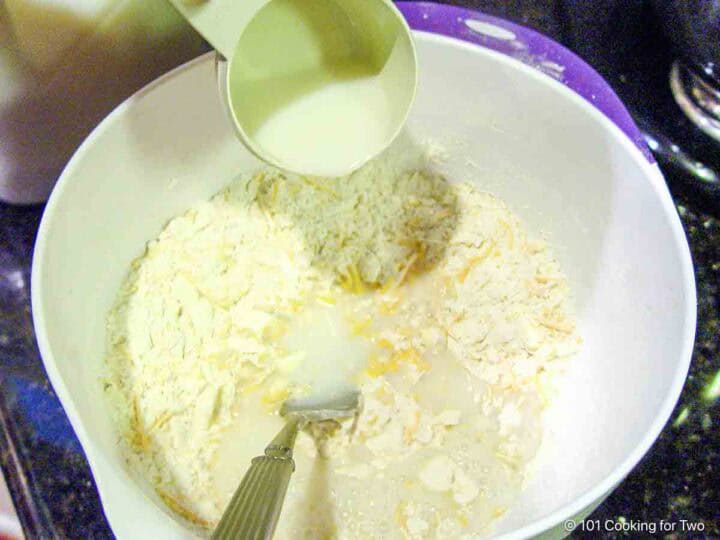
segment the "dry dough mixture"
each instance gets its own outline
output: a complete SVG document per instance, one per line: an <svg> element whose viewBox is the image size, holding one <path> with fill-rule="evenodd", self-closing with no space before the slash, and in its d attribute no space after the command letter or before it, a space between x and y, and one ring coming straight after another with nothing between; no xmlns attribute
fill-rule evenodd
<svg viewBox="0 0 720 540"><path fill-rule="evenodd" d="M541 437L541 415L549 384L562 360L576 351L579 341L566 307L568 292L564 277L544 242L528 238L517 219L501 201L467 184L450 184L430 168L409 170L381 158L343 179L304 178L270 170L238 179L217 196L173 220L132 265L108 320L107 390L121 430L129 464L139 478L147 479L168 507L207 534L219 518L252 457L259 454L282 424L276 412L286 397L307 390L310 362L336 357L340 371L350 376L363 392L363 410L321 441L303 432L296 447L296 467L276 538L460 538L486 533L517 497ZM334 338L326 343L301 326L313 320L324 319Z"/></svg>

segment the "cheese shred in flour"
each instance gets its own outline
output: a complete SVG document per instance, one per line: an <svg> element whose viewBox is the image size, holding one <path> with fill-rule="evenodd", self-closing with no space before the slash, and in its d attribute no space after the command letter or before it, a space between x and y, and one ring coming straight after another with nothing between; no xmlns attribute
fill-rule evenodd
<svg viewBox="0 0 720 540"><path fill-rule="evenodd" d="M276 412L287 397L316 392L316 385L353 384L362 391L363 405L356 418L338 423L321 435L302 432L297 442L296 467L276 538L468 538L487 533L516 499L541 437L541 415L556 368L578 348L579 339L567 311L568 284L545 244L527 236L518 220L501 201L467 184L450 184L430 167L407 168L384 157L343 179L297 177L269 169L237 180L212 199L173 219L132 265L108 319L106 391L115 411L129 467L148 482L171 511L206 535L217 522L248 465L283 424ZM313 320L325 321L313 331L307 329Z"/></svg>

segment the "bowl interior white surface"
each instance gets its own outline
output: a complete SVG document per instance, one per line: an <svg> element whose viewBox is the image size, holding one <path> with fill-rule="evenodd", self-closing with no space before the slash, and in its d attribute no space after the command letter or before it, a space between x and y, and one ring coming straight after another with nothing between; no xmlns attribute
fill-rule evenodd
<svg viewBox="0 0 720 540"><path fill-rule="evenodd" d="M534 233L546 233L571 283L584 346L572 363L547 418L546 435L536 472L520 502L499 525L496 532L535 533L582 509L611 489L639 459L658 434L676 400L688 366L695 321L694 283L687 245L660 174L607 118L559 83L499 54L446 38L417 33L420 76L417 100L408 124L408 135L415 140L440 139L450 158L443 167L452 181L470 180L505 200ZM129 265L170 218L213 194L239 174L261 165L236 140L219 102L212 57L204 57L158 82L121 106L97 128L70 162L54 192L40 230L33 273L33 306L38 340L48 373L87 453L110 524L118 538L185 538L193 534L169 516L148 487L131 477L118 450L116 433L104 401L101 382L106 314Z"/></svg>

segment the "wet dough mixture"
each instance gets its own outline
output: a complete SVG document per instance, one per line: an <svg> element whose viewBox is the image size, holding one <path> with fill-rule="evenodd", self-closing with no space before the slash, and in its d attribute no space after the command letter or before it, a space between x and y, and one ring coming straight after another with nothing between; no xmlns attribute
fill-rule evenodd
<svg viewBox="0 0 720 540"><path fill-rule="evenodd" d="M304 393L313 385L343 380L359 385L363 399L358 417L340 423L321 439L301 432L296 449L296 466L276 538L460 538L489 533L492 522L502 516L517 497L542 436L541 414L558 367L577 350L579 339L567 311L567 283L545 242L528 237L518 220L502 202L466 183L450 184L429 166L412 168L381 159L342 179L306 178L269 170L239 178L215 197L171 221L133 264L108 319L106 391L117 419L129 465L171 510L206 535L216 523L250 462L283 425L276 412L287 397Z"/></svg>

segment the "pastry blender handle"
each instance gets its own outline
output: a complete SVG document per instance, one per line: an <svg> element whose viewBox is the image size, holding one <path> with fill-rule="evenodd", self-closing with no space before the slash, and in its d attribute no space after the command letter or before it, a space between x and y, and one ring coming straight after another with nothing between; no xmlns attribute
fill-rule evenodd
<svg viewBox="0 0 720 540"><path fill-rule="evenodd" d="M298 421L293 419L287 422L285 426L267 447L263 456L254 458L240 485L212 535L212 540L271 540L280 515L291 476L295 469L293 458L293 450L298 431Z"/></svg>

